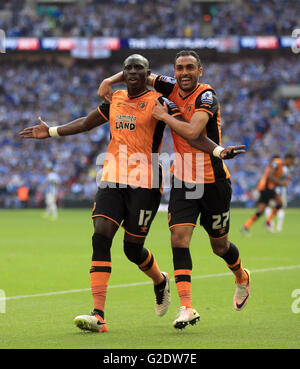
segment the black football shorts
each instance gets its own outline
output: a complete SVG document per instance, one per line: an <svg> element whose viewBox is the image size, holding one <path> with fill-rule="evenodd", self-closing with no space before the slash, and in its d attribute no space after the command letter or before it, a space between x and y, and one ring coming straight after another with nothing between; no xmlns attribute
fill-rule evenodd
<svg viewBox="0 0 300 369"><path fill-rule="evenodd" d="M175 226L182 225L191 225L196 226L198 218L200 214L200 223L211 238L220 238L224 236L229 232L230 222L230 206L232 191L231 186L231 182L228 178L227 180L218 181L214 183L204 184L203 193L200 198L187 198L187 193L195 190L189 186L187 187L182 181L180 187L177 182L176 188L174 185L174 180L172 185L168 210L169 214L169 225L170 229Z"/></svg>
<svg viewBox="0 0 300 369"><path fill-rule="evenodd" d="M161 198L161 193L160 189L133 188L133 187L113 183L113 184L106 183L105 187L102 182L97 192L92 215L92 218L102 216L111 220L119 226L122 225L126 232L131 235L139 237L145 237L148 233L152 222L157 212Z"/></svg>
<svg viewBox="0 0 300 369"><path fill-rule="evenodd" d="M276 198L276 194L275 190L267 189L265 190L260 191L259 199L258 199L257 203L269 204L270 200L274 199Z"/></svg>

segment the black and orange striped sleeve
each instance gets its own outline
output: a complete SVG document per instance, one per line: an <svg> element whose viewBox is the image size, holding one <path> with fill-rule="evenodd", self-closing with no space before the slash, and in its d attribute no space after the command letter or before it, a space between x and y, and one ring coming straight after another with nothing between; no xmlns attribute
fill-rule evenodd
<svg viewBox="0 0 300 369"><path fill-rule="evenodd" d="M162 93L164 96L168 97L172 92L176 84L176 79L172 77L161 75L159 75L154 81L153 86L156 91Z"/></svg>
<svg viewBox="0 0 300 369"><path fill-rule="evenodd" d="M102 117L108 121L109 121L109 117L110 105L109 103L101 103L103 104L99 105L97 109L99 113Z"/></svg>
<svg viewBox="0 0 300 369"><path fill-rule="evenodd" d="M162 105L165 103L166 103L168 110L168 114L172 116L177 116L181 115L181 113L179 107L172 101L164 97L159 97L158 100Z"/></svg>
<svg viewBox="0 0 300 369"><path fill-rule="evenodd" d="M213 117L216 112L218 111L219 103L216 94L211 90L206 90L200 94L196 100L195 105L195 112L198 111L203 111L207 112L210 117Z"/></svg>

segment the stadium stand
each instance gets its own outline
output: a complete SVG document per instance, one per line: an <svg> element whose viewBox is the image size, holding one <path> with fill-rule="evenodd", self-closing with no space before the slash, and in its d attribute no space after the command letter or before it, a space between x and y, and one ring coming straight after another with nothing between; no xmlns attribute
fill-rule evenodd
<svg viewBox="0 0 300 369"><path fill-rule="evenodd" d="M45 180L45 169L50 161L62 179L58 198L63 202L76 200L91 202L96 191L96 178L99 168L96 164L97 154L104 152L109 139L109 127L95 129L88 134L48 140L41 142L20 139L16 133L34 123L39 115L50 124L61 124L86 114L101 102L97 96L98 83L104 78L120 70L124 54L111 54L110 59L78 60L66 54L53 51L29 54L14 51L14 57L0 57L0 207L22 207L17 195L17 189L26 185L29 189L29 206L40 206L43 200L43 184ZM160 37L165 38L181 37L186 38L224 36L253 36L270 35L274 36L291 35L291 29L300 28L300 3L292 0L245 0L223 1L219 2L190 0L101 0L60 0L54 2L42 0L0 1L0 30L4 30L7 38L28 37L118 37L123 39ZM253 206L252 192L267 162L273 154L291 151L298 157L300 136L299 99L284 97L276 92L282 87L299 85L300 77L299 55L278 51L247 54L248 50L235 55L225 56L205 49L203 53L204 71L203 81L210 83L217 91L222 107L223 145L242 144L247 145L247 154L228 162L233 184L233 201ZM158 74L173 75L172 58L176 51L152 53L148 50L152 70ZM293 184L289 188L289 199L300 199L299 169L295 170ZM161 152L171 153L173 149L170 133L167 128Z"/></svg>
<svg viewBox="0 0 300 369"><path fill-rule="evenodd" d="M86 114L100 103L96 93L99 81L121 69L121 65L111 65L107 62L94 62L87 65L76 61L71 67L51 62L47 63L19 62L7 65L2 63L0 67L0 76L0 142L2 154L0 158L0 207L16 207L21 206L17 196L17 189L22 186L28 186L30 190L30 206L41 206L42 197L41 189L45 179L45 168L50 161L62 179L59 195L60 200L72 199L93 201L96 190L96 175L100 168L96 164L97 154L104 152L109 139L109 129L108 125L85 134L43 141L25 140L18 138L17 133L22 129L34 123L39 115L52 125L61 124ZM242 144L247 146L247 154L227 163L232 174L233 188L234 192L233 201L239 201L251 205L251 193L271 155L278 152L283 154L288 151L292 151L299 156L300 128L299 111L295 107L292 100L275 97L272 92L277 90L281 85L293 85L296 80L300 80L300 66L296 57L281 57L272 60L263 58L249 58L223 63L205 60L203 81L210 82L217 92L221 102L223 133L223 145ZM159 65L153 65L152 70L159 74L172 74L173 65L166 61ZM289 193L290 200L300 196L299 179L299 172L296 172ZM162 152L171 153L173 149L170 133L166 130Z"/></svg>
<svg viewBox="0 0 300 369"><path fill-rule="evenodd" d="M192 37L230 35L291 35L291 29L300 28L300 9L299 2L291 0L267 0L263 2L256 0L212 2L172 0L112 0L94 1L80 0L68 2L58 1L54 3L35 0L29 0L21 2L17 0L0 1L0 28L5 30L8 37L18 36L27 37L56 37L60 36L69 37L85 37L100 36L125 38L130 37Z"/></svg>

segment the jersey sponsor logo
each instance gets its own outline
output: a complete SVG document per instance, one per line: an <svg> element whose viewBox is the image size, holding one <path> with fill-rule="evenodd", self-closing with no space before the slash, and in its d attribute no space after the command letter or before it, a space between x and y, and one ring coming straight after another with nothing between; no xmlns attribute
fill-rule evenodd
<svg viewBox="0 0 300 369"><path fill-rule="evenodd" d="M212 105L213 103L213 96L212 91L208 91L204 92L201 96L201 101L202 103Z"/></svg>
<svg viewBox="0 0 300 369"><path fill-rule="evenodd" d="M123 115L117 114L116 117L115 127L117 130L124 129L131 130L129 131L135 130L136 126L136 120L137 120L136 116L127 115Z"/></svg>

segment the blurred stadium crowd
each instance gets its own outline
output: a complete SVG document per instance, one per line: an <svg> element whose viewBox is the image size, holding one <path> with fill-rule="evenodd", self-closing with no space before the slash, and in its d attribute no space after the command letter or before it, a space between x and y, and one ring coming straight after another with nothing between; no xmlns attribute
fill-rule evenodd
<svg viewBox="0 0 300 369"><path fill-rule="evenodd" d="M40 141L20 139L18 131L35 123L39 115L51 125L63 124L86 114L97 107L101 102L97 95L98 82L123 68L120 61L113 65L107 61L95 61L88 64L77 62L68 66L51 61L43 63L24 62L0 62L0 207L22 207L17 190L25 186L29 189L31 206L41 206L47 169L51 166L60 176L59 199L93 200L97 189L96 178L100 168L95 164L98 154L104 152L109 141L109 125L95 129L89 133L67 137ZM293 0L238 0L205 4L190 0L82 0L66 3L42 3L36 0L10 0L0 2L0 29L4 30L7 37L89 37L102 36L126 38L157 37L199 37L229 35L247 36L262 35L290 35L292 29L300 28L300 2ZM252 193L264 169L273 154L283 155L291 151L299 157L300 128L299 107L295 107L295 101L278 97L276 93L281 85L292 85L300 81L300 65L298 55L273 58L264 57L232 59L230 63L204 59L204 72L202 81L210 84L216 89L221 105L223 137L222 145L243 144L247 145L247 154L226 162L232 174L233 190L233 199L253 206ZM158 74L173 75L172 60L163 60L163 53L158 64L151 64L151 70ZM290 200L300 196L299 169L296 169L289 191ZM170 131L166 129L161 152L173 153ZM164 192L167 199L168 188Z"/></svg>
<svg viewBox="0 0 300 369"><path fill-rule="evenodd" d="M42 65L32 63L0 64L0 143L1 147L0 166L0 207L17 207L21 205L16 193L20 186L26 186L30 189L31 206L41 206L46 171L50 163L61 179L59 194L60 199L77 199L93 201L96 190L96 177L100 168L96 164L96 159L99 153L105 152L109 137L109 125L94 129L88 133L68 137L48 139L39 141L20 139L17 133L24 128L35 124L39 115L51 125L63 124L86 114L97 107L101 102L97 95L98 83L106 77L122 69L120 64L104 66L100 61L87 65L77 63L69 67L51 63ZM294 105L294 101L277 97L273 94L280 85L291 85L300 80L300 63L296 56L272 58L252 58L223 63L203 60L204 71L202 81L211 84L216 90L221 104L223 145L242 144L247 145L247 154L226 162L232 174L233 190L233 200L252 205L252 192L271 156L277 154L284 155L288 150L299 156L300 128L299 112ZM173 75L173 66L170 60L151 66L152 71L158 74ZM294 199L300 195L299 169L294 174L293 182L289 188L289 198ZM161 152L173 153L172 140L168 128L164 136L164 141Z"/></svg>
<svg viewBox="0 0 300 369"><path fill-rule="evenodd" d="M127 38L142 37L195 37L229 35L249 36L258 35L290 35L292 29L300 28L300 10L299 1L293 0L239 0L216 3L204 6L199 2L188 0L96 0L76 1L71 3L45 4L30 0L25 1L11 0L0 2L0 28L5 30L7 37L21 36L26 37L84 37L101 36Z"/></svg>

